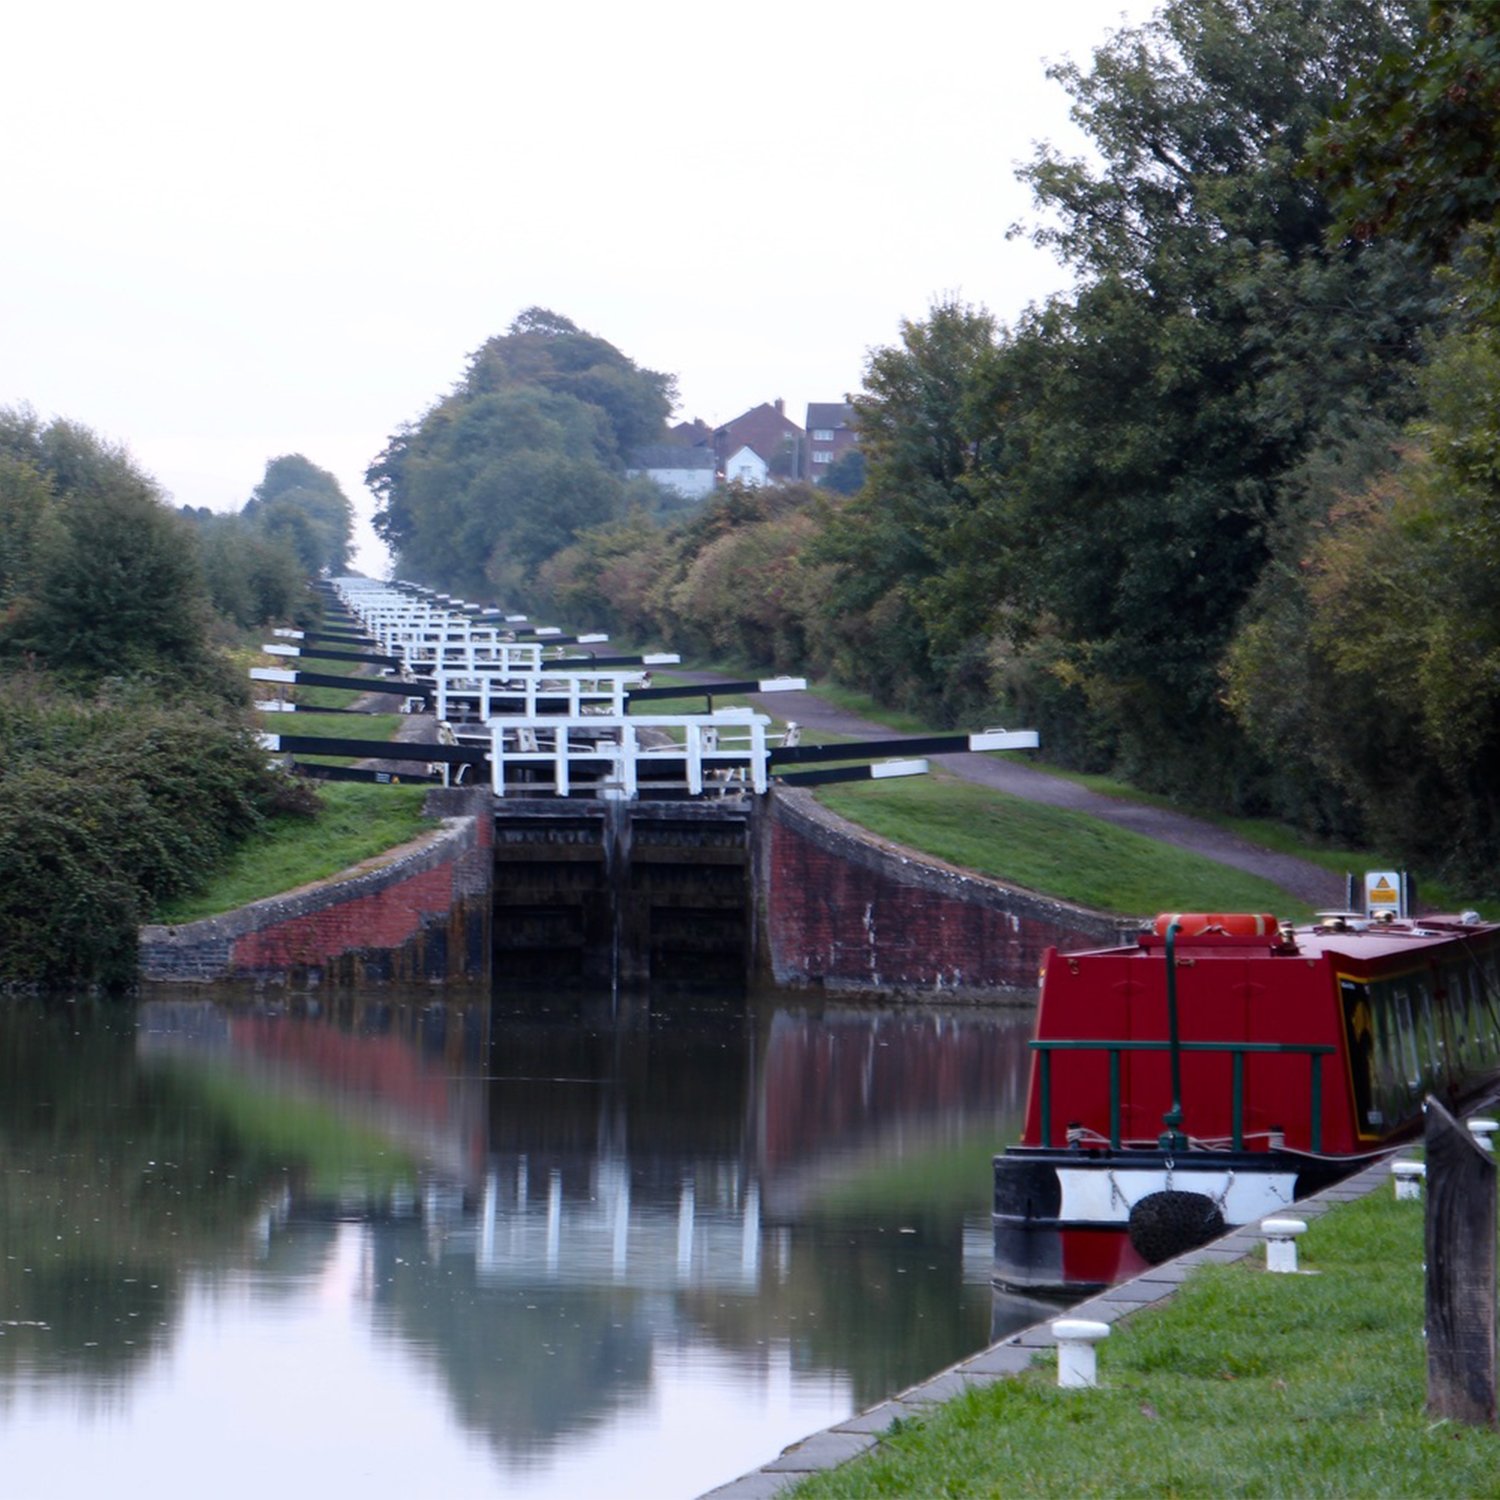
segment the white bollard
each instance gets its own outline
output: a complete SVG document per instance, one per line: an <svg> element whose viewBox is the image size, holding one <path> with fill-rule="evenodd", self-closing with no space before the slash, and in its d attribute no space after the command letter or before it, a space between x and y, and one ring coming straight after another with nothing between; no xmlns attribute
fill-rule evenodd
<svg viewBox="0 0 1500 1500"><path fill-rule="evenodd" d="M1050 1328L1058 1343L1058 1386L1064 1388L1092 1388L1097 1386L1097 1360L1095 1344L1110 1334L1109 1324L1081 1319L1061 1319L1051 1323Z"/></svg>
<svg viewBox="0 0 1500 1500"><path fill-rule="evenodd" d="M1306 1232L1307 1226L1303 1220L1288 1218L1269 1218L1262 1221L1260 1227L1267 1239L1267 1258L1266 1267L1269 1272L1284 1273L1294 1273L1298 1270L1296 1238Z"/></svg>
<svg viewBox="0 0 1500 1500"><path fill-rule="evenodd" d="M1393 1162L1391 1168L1396 1199L1420 1201L1422 1197L1422 1186L1425 1175L1425 1165L1420 1162L1402 1160Z"/></svg>
<svg viewBox="0 0 1500 1500"><path fill-rule="evenodd" d="M1500 1123L1492 1118L1477 1117L1467 1120L1467 1126L1478 1144L1493 1153L1494 1147L1493 1138L1497 1130L1500 1130Z"/></svg>

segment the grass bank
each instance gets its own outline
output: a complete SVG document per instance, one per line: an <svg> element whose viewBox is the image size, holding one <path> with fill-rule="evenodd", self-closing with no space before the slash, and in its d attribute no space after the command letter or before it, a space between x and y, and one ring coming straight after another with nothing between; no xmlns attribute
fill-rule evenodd
<svg viewBox="0 0 1500 1500"><path fill-rule="evenodd" d="M1307 909L1274 884L1199 856L1146 838L1087 815L1030 803L935 772L923 777L899 781L853 783L820 789L819 800L839 815L889 839L975 872L1095 909L1137 915L1164 910L1264 910L1291 917L1304 915Z"/></svg>
<svg viewBox="0 0 1500 1500"><path fill-rule="evenodd" d="M1258 1260L1197 1270L1171 1302L1118 1323L1099 1351L1100 1390L1063 1392L1055 1386L1055 1361L967 1394L891 1431L873 1454L799 1485L798 1500L858 1500L879 1496L1475 1496L1500 1494L1500 1434L1431 1421L1426 1415L1423 1328L1423 1210L1385 1191L1338 1208L1313 1222L1299 1244L1299 1260L1310 1275L1269 1277Z"/></svg>
<svg viewBox="0 0 1500 1500"><path fill-rule="evenodd" d="M239 848L204 890L177 899L154 914L154 921L177 924L215 915L338 873L345 868L406 842L430 826L420 814L427 787L350 783L324 783L318 788L323 811L313 820L288 815L270 820L262 831Z"/></svg>

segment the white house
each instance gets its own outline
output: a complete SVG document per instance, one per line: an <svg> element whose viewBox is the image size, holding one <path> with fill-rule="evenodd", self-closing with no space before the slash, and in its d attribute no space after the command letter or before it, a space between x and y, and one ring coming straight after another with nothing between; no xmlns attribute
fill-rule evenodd
<svg viewBox="0 0 1500 1500"><path fill-rule="evenodd" d="M734 451L725 461L724 476L726 482L738 482L751 486L758 486L767 482L770 472L768 462L753 448L745 444Z"/></svg>
<svg viewBox="0 0 1500 1500"><path fill-rule="evenodd" d="M692 447L662 444L640 448L631 453L630 466L625 470L627 478L643 475L659 485L689 499L701 499L712 493L716 480L716 468L713 452L707 447Z"/></svg>

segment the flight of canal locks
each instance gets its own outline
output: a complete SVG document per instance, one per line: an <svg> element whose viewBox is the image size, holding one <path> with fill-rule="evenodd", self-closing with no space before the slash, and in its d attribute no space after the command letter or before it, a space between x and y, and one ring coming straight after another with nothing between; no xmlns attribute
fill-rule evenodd
<svg viewBox="0 0 1500 1500"><path fill-rule="evenodd" d="M433 832L365 871L204 923L143 932L141 997L132 1007L18 1001L0 1012L0 1117L7 1154L0 1418L9 1495L93 1493L122 1472L151 1472L158 1493L240 1495L357 1485L360 1495L699 1496L1053 1311L1102 1263L1077 1234L1128 1238L1132 1224L1068 1224L1048 1188L997 1199L997 1154L1018 1141L1025 1173L1134 1152L1189 1090L1188 1133L1204 1070L1235 1107L1222 1129L1254 1152L1274 1111L1287 1148L1341 1099L1342 1053L1306 1106L1310 1079L1338 1038L1203 1037L1184 997L1185 1079L1141 1038L1168 1025L1160 958L1178 943L1201 975L1250 946L1307 960L1315 940L1277 927L1247 935L1234 918L1184 917L1120 946L1114 923L882 848L821 813L797 779L920 772L919 758L1029 740L1002 730L826 753L754 709L713 707L714 695L760 698L785 684L650 682L667 663L610 660L593 640L563 640L420 591L340 580L346 619L288 649L359 657L358 690L403 699L417 733L393 745L340 742L331 765L290 735L267 747L318 774L433 782ZM1397 912L1344 914L1344 927L1384 946L1356 973L1344 937L1325 929L1316 951L1342 952L1332 1029L1362 1046L1372 1080L1344 1150L1367 1155L1407 1101L1392 1082L1433 1009L1380 955L1444 943L1468 955L1452 1057L1486 1060L1494 962L1488 928L1456 919L1446 938ZM1081 1059L1056 1045L1039 1095L1036 972L1074 978L1059 949L1134 968L1136 1040ZM706 701L696 714L650 709L693 690ZM1014 1260L997 1266L997 1228Z"/></svg>

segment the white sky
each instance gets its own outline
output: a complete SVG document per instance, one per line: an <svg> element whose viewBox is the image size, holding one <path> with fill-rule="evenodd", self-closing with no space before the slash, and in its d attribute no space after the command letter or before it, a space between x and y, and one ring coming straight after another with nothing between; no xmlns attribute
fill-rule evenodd
<svg viewBox="0 0 1500 1500"><path fill-rule="evenodd" d="M1052 259L1004 232L1032 209L1012 170L1042 138L1077 150L1064 92L1043 75L1046 60L1086 59L1110 29L1146 18L1152 0L917 0L567 2L306 0L233 7L159 0L12 0L0 22L0 402L82 422L127 448L179 503L237 510L276 454L299 452L337 476L361 517L359 565L383 572L362 473L400 423L415 419L462 375L466 355L533 303L561 312L646 366L678 375L684 416L716 423L778 395L799 424L809 400L837 400L860 385L865 356L948 293L986 306L1004 321L1069 280Z"/></svg>

